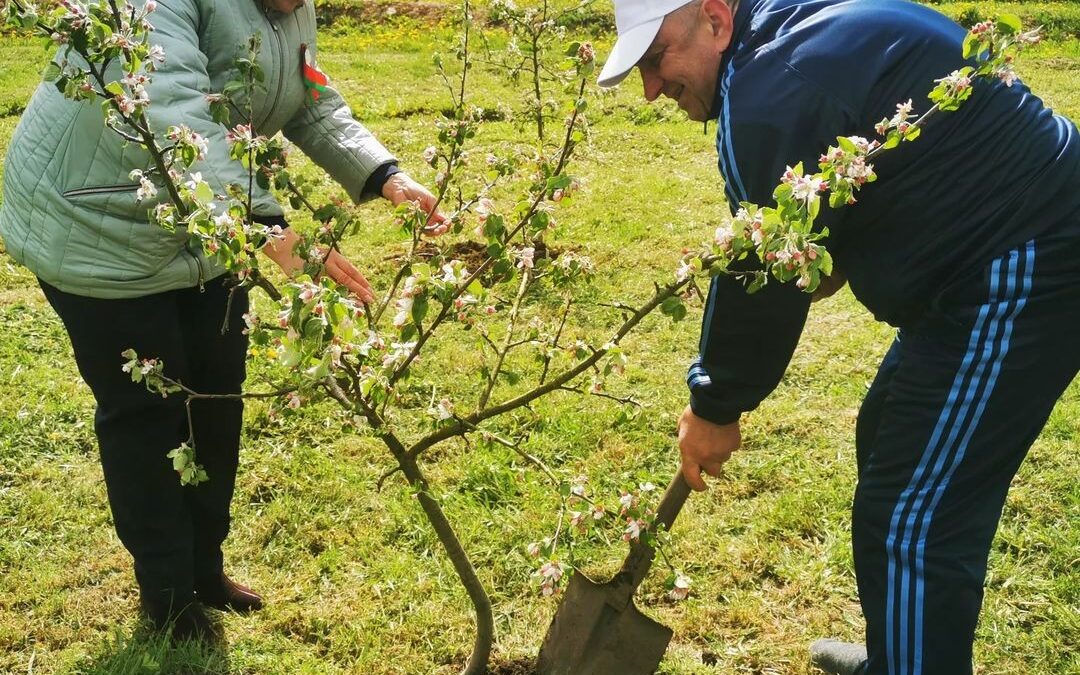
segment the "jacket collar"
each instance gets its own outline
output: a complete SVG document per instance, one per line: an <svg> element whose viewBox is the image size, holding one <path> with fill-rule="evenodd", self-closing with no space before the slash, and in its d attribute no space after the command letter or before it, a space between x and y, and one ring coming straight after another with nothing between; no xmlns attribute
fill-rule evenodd
<svg viewBox="0 0 1080 675"><path fill-rule="evenodd" d="M730 63L737 52L741 51L745 43L746 35L752 14L755 12L757 5L761 4L761 0L741 0L738 5L734 19L734 26L731 40L723 55L717 75L717 83L714 98L709 116L714 119L719 116L723 103L722 83Z"/></svg>

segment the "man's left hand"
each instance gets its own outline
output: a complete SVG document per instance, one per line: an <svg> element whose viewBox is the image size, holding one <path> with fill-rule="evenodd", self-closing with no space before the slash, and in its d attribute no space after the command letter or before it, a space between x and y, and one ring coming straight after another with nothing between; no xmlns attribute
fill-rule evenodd
<svg viewBox="0 0 1080 675"><path fill-rule="evenodd" d="M384 184L382 190L382 195L395 206L405 202L416 202L424 212L430 214L424 232L429 235L436 236L443 234L449 229L450 221L443 213L435 210L437 201L434 195L422 185L418 183L405 173L401 172L389 177Z"/></svg>

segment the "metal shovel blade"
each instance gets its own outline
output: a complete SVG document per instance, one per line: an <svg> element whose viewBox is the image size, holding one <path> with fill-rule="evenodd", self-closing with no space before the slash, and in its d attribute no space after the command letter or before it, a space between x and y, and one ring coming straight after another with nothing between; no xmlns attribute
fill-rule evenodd
<svg viewBox="0 0 1080 675"><path fill-rule="evenodd" d="M671 630L641 613L632 602L633 595L650 568L655 552L650 546L638 542L633 545L619 573L610 582L599 584L589 579L579 572L574 574L543 642L537 664L537 672L541 675L650 675L656 671L673 635ZM656 522L669 529L691 490L680 472L671 482L657 510Z"/></svg>
<svg viewBox="0 0 1080 675"><path fill-rule="evenodd" d="M621 575L611 582L599 585L577 572L570 581L565 596L544 640L537 665L539 675L650 675L656 671L673 635L672 630L642 614L631 601L633 591L630 579Z"/></svg>

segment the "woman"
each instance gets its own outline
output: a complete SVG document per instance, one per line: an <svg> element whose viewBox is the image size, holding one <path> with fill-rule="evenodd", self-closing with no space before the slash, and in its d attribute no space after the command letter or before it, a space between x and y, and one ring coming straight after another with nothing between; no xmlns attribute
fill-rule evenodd
<svg viewBox="0 0 1080 675"><path fill-rule="evenodd" d="M165 455L189 437L184 401L152 395L121 371L121 351L128 348L164 360L167 375L203 393L233 393L241 391L247 345L242 319L248 298L240 292L229 303L224 271L188 245L185 232L170 233L147 222L148 202L137 202L131 171L149 166L144 149L128 145L104 125L99 102L78 103L65 99L51 83L39 87L22 118L9 148L0 229L8 252L38 276L43 291L68 331L77 363L97 402L95 425L111 510L119 537L133 557L143 613L158 629L172 625L174 639L213 637L203 606L246 612L262 607L262 597L224 575L221 545L228 533L242 418L241 401L194 401L191 420L198 454L211 479L196 487L182 487ZM151 124L158 132L183 123L209 139L207 159L195 167L220 194L228 183L249 184L245 168L229 159L224 127L213 122L204 95L218 91L235 75L234 62L254 32L263 36L259 59L267 80L251 101L256 132L270 136L280 131L339 182L356 202L381 194L393 204L415 199L430 212L436 202L429 192L397 169L394 157L356 120L336 90L312 83L316 26L314 9L302 0L158 0L150 42L163 46L166 58L149 87ZM364 300L373 298L368 282L346 258L334 252L327 261L326 273ZM255 187L252 212L260 223L287 224L273 196ZM297 236L286 229L286 238L263 251L289 274L303 265L291 252ZM228 307L230 331L219 330ZM437 227L445 218L435 213L431 219Z"/></svg>

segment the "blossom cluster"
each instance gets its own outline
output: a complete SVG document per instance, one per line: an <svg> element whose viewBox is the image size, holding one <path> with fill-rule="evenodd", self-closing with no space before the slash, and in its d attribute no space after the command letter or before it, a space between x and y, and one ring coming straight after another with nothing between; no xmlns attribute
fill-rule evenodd
<svg viewBox="0 0 1080 675"><path fill-rule="evenodd" d="M561 482L559 490L563 504L562 510L569 525L564 536L562 516L556 534L526 545L527 556L540 561L532 576L538 581L541 596L557 595L561 590L565 573L572 570L572 566L562 562L559 556L560 547L566 545L572 558L574 542L582 538L606 538L597 528L610 523L617 527L621 541L633 544L642 544L655 548L661 548L671 543L667 534L656 522L656 512L644 502L658 491L652 482L643 482L632 488L619 490L616 507L606 507L589 495L587 476L581 475L572 480ZM671 600L681 600L687 597L691 583L690 579L680 571L673 568L665 586Z"/></svg>
<svg viewBox="0 0 1080 675"><path fill-rule="evenodd" d="M759 290L771 277L783 282L794 281L798 287L808 292L815 292L823 278L832 273L832 257L819 242L829 235L827 228L815 226L823 196L829 193L829 207L833 209L856 204L856 191L877 179L872 160L877 155L919 137L925 121L935 113L955 110L973 94L976 81L982 78L996 79L1011 87L1017 77L1012 68L1017 50L1039 41L1038 31L1023 32L1019 18L1004 15L996 21L980 23L973 27L964 40L963 57L976 63L956 70L935 82L935 87L928 96L935 106L920 117L915 113L913 100L898 103L893 116L884 118L874 127L881 140L869 140L860 136L838 137L836 146L829 147L819 158L820 173L805 173L801 164L786 168L774 193L776 207L763 207L747 202L742 203L730 223L718 227L706 251L685 253L675 273L677 281L685 281L699 274L730 273L748 277L748 292ZM749 270L732 266L751 257L757 265Z"/></svg>

